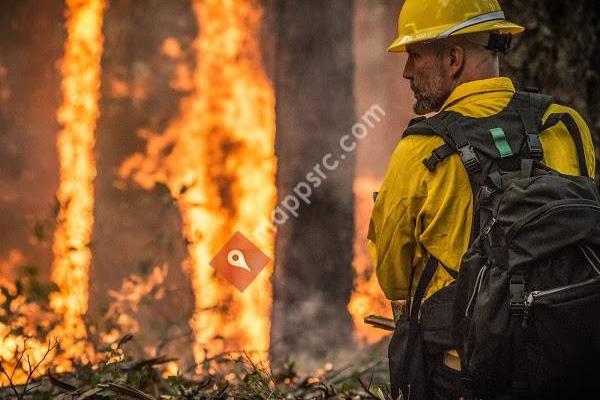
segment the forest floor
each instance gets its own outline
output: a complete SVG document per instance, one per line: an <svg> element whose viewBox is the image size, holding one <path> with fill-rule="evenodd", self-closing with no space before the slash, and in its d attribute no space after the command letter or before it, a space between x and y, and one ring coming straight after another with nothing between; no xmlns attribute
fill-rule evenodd
<svg viewBox="0 0 600 400"><path fill-rule="evenodd" d="M308 375L302 375L292 361L276 366L266 367L253 361L247 354L223 354L207 359L193 371L180 371L173 376L165 372L165 365L173 360L163 357L140 360L131 359L122 351L121 344L105 352L105 361L92 365L78 365L71 373L58 375L49 372L23 385L6 384L0 391L0 399L80 400L129 399L152 400L295 400L337 399L360 400L364 399L391 400L387 383L387 361L380 356L372 355L342 367L337 368L329 363Z"/></svg>

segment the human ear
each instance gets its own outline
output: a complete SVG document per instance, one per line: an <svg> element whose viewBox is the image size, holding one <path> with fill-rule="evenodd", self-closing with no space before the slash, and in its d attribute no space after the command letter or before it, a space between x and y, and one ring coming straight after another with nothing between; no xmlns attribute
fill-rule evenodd
<svg viewBox="0 0 600 400"><path fill-rule="evenodd" d="M462 71L464 67L465 63L465 51L463 47L459 46L453 46L448 49L447 56L449 73L452 78L456 78Z"/></svg>

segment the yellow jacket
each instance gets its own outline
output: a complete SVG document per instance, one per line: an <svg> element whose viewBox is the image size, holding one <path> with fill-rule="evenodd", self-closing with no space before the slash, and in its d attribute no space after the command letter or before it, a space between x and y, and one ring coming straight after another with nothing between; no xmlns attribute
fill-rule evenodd
<svg viewBox="0 0 600 400"><path fill-rule="evenodd" d="M448 268L458 271L463 254L467 251L472 221L472 194L467 174L458 155L453 155L439 164L434 172L427 170L423 163L435 148L443 144L442 137L414 135L401 140L393 154L373 210L368 235L369 251L381 288L389 300L406 300L411 267L418 267L417 279L430 253ZM456 88L442 107L442 111L454 111L469 117L486 117L499 113L507 106L516 89L509 78L493 78L463 84ZM545 164L565 174L578 175L579 169L575 146L566 128L562 122L540 134ZM545 113L543 121L552 113L568 113L572 115L582 133L588 170L595 171L595 154L590 131L584 120L575 110L553 103ZM430 285L427 297L452 282L452 278L443 268L439 268Z"/></svg>

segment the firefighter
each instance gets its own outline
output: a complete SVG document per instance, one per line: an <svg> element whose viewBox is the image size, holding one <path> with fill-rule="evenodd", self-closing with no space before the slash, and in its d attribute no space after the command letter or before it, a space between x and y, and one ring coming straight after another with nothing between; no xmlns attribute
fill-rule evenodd
<svg viewBox="0 0 600 400"><path fill-rule="evenodd" d="M432 171L422 162L444 143L442 137L431 135L411 135L400 140L392 156L373 209L368 235L369 250L383 294L395 304L402 304L415 293L409 293L410 278L420 276L429 257L437 259L444 268L438 268L427 290L425 298L450 285L469 245L473 216L473 197L468 175L458 154L450 155ZM499 76L499 55L508 53L512 36L523 33L524 27L508 21L496 0L406 0L400 12L398 24L398 37L387 50L397 53L408 53L403 77L408 80L415 97L414 112L418 115L443 112L454 112L468 117L483 118L497 114L506 108L516 91L511 79ZM428 361L433 365L427 377L427 399L457 399L462 396L460 362L456 351L451 349ZM575 175L581 173L575 146L565 126L559 123L541 132L539 138L544 151L542 162L561 173ZM552 103L544 114L543 123L549 114L564 113L571 115L582 135L588 171L595 171L595 158L590 130L581 116L572 108Z"/></svg>

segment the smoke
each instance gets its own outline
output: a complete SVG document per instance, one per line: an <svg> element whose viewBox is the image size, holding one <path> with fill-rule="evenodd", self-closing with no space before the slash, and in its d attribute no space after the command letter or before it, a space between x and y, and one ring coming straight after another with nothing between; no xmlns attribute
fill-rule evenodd
<svg viewBox="0 0 600 400"><path fill-rule="evenodd" d="M131 155L145 150L147 132L163 132L177 115L182 101L193 89L192 75L196 66L194 41L199 31L190 0L174 2L112 0L105 14L100 111L96 134L97 177L95 183L94 231L90 247L92 254L89 319L92 323L108 310L114 299L109 295L132 275L147 276L155 265L169 265L164 280L164 295L136 317L149 342L161 339L168 324L187 328L194 306L189 274L181 268L188 254L180 209L168 188L159 184L149 190L119 179L118 170ZM61 129L56 120L56 112L62 102L57 61L62 58L66 34L64 27L64 3L24 1L11 1L0 4L0 228L3 236L0 245L0 272L29 265L39 268L42 278L48 278L53 257L51 248L57 210L55 195L59 184L56 135ZM344 179L345 185L328 184L314 190L309 208L301 210L301 215L317 227L327 223L319 213L312 214L309 209L344 210L335 216L349 229L326 225L328 239L351 244L353 219L352 169L356 168L356 176L380 179L410 112L410 105L399 102L409 94L400 77L402 58L386 55L383 50L395 30L392 6L366 0L357 0L354 18L354 109L361 112L378 103L386 112L386 117L359 144L355 168L351 161L329 180ZM345 319L339 327L333 324L319 332L331 342L338 342L340 330L351 336L350 317L344 309L350 298L342 296L331 303L326 295L331 289L331 282L321 281L307 297L288 308L273 313L292 313L294 325L308 320L325 327L342 313ZM286 169L303 171L323 154L323 149L310 147L293 140L284 144L290 153L282 154ZM283 259L295 257L297 252L321 241L311 230L298 229L281 237L284 242L305 244L299 247L291 246L277 256ZM319 264L327 254L315 253L310 258L326 276L333 276L338 268L350 268L352 254L347 254L343 265L333 263ZM276 58L272 44L275 36L270 31L264 38L265 60L272 70L281 60ZM346 111L338 105L340 97L328 99L332 121ZM302 298L305 288L285 283L293 298ZM305 343L314 353L323 347L309 337ZM181 355L192 340L188 336L176 346ZM335 289L350 294L351 282L345 281ZM303 100L308 103L325 95L322 90ZM367 233L361 223L357 228L357 240ZM335 141L348 131L336 129ZM284 159L291 153L301 153L302 157ZM356 118L345 118L349 130ZM369 212L367 207L357 206L361 213ZM351 85L343 89L350 94ZM313 111L319 112L316 102ZM172 147L163 149L168 154ZM360 198L371 198L361 193Z"/></svg>

